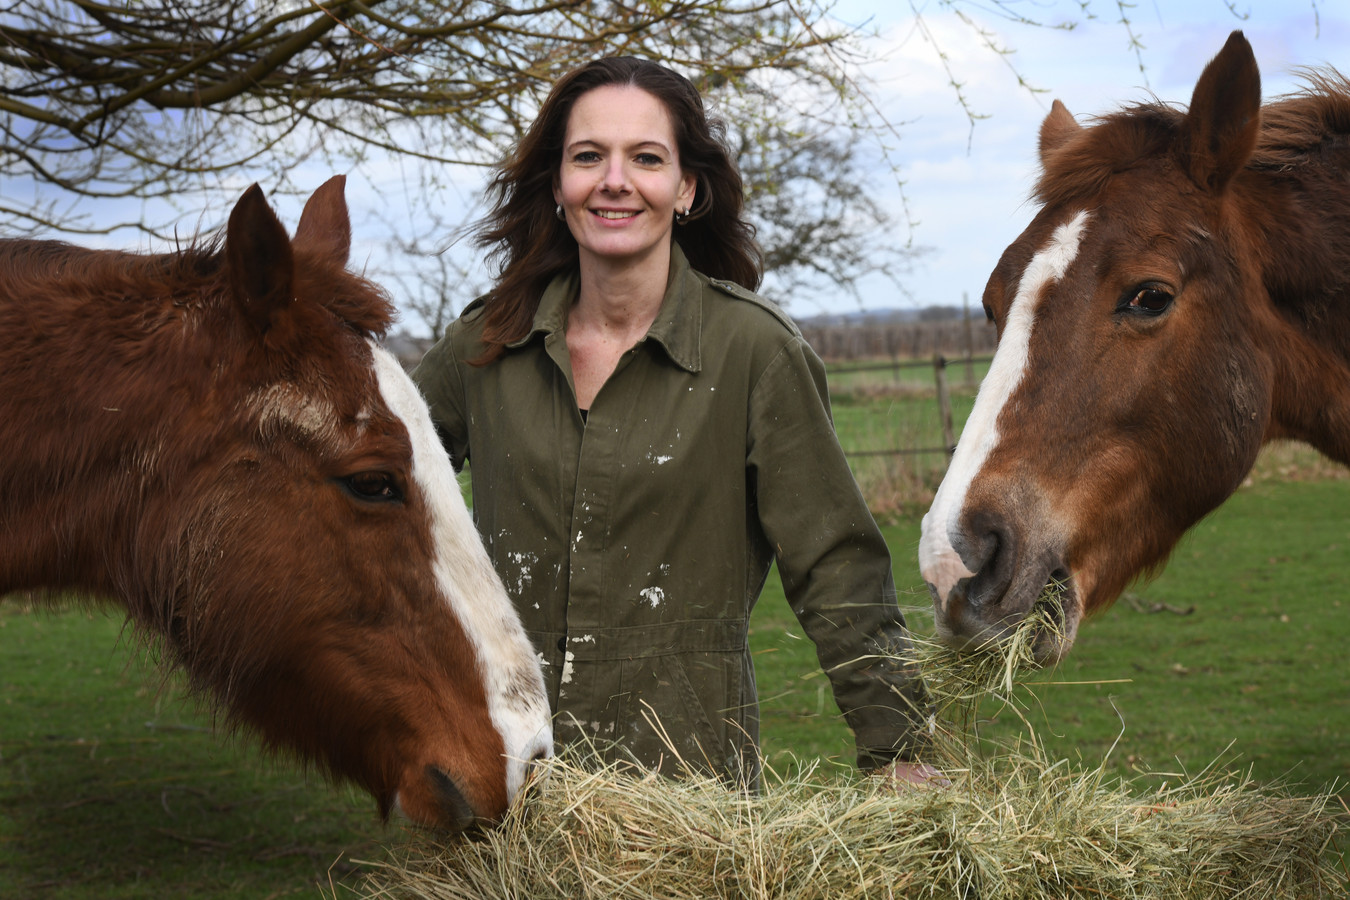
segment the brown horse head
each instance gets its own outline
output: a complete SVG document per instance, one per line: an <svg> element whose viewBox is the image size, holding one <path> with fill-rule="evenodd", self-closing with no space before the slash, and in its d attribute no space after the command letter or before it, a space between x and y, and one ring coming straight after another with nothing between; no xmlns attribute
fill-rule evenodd
<svg viewBox="0 0 1350 900"><path fill-rule="evenodd" d="M0 588L77 588L120 601L143 632L156 636L228 721L257 733L265 744L369 790L383 813L397 810L416 822L454 829L500 817L521 786L533 759L551 753L550 716L536 657L481 544L419 393L397 362L375 342L393 313L382 291L346 269L351 232L340 177L321 187L308 203L292 241L256 186L245 193L230 215L222 249L203 248L163 257L143 257L31 242L0 247L0 324L12 338L0 352L0 416L17 449L0 466Z"/></svg>
<svg viewBox="0 0 1350 900"><path fill-rule="evenodd" d="M1027 615L1051 581L1065 585L1058 598L1065 637L1040 636L1040 658L1052 661L1068 651L1082 616L1108 606L1137 575L1161 565L1183 533L1238 488L1266 438L1277 435L1298 436L1344 458L1350 438L1350 417L1319 433L1294 406L1319 395L1346 408L1348 339L1337 356L1306 333L1310 295L1324 312L1345 287L1346 250L1318 262L1308 247L1287 247L1280 234L1331 244L1322 228L1350 245L1350 201L1345 160L1304 163L1327 134L1311 121L1338 120L1342 135L1350 129L1350 95L1340 87L1275 108L1271 120L1302 119L1311 150L1292 151L1289 128L1263 131L1259 73L1250 46L1237 31L1200 77L1187 112L1156 104L1127 109L1082 128L1057 101L1040 129L1039 213L1000 259L984 292L984 307L999 331L999 346L951 465L923 524L919 564L934 598L939 633L957 645L973 647L1003 637ZM1322 169L1327 195L1340 197L1333 213L1306 202ZM1321 325L1349 336L1342 311ZM1270 163L1277 151L1299 160Z"/></svg>

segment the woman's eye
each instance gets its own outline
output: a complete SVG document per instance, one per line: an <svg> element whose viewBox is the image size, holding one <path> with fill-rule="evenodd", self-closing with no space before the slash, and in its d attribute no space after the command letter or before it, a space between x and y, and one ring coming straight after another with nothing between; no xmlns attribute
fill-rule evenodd
<svg viewBox="0 0 1350 900"><path fill-rule="evenodd" d="M636 156L636 161L640 164L646 166L659 166L663 162L662 158L654 154L644 153Z"/></svg>
<svg viewBox="0 0 1350 900"><path fill-rule="evenodd" d="M600 158L599 154L594 151L584 151L576 154L572 160L577 163L591 163L598 162Z"/></svg>

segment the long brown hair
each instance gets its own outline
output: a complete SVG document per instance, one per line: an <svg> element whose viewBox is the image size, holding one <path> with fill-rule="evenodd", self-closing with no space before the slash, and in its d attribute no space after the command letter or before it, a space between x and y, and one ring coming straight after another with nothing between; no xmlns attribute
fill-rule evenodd
<svg viewBox="0 0 1350 900"><path fill-rule="evenodd" d="M697 187L691 211L678 230L678 242L694 268L708 276L732 281L754 291L762 276L762 253L754 239L754 227L743 219L743 183L726 144L724 122L707 114L700 93L688 79L657 63L632 57L612 57L595 60L567 74L555 84L538 115L510 157L501 164L487 190L493 206L481 222L474 243L489 250L489 261L498 267L499 278L485 299L484 354L473 362L486 365L501 356L505 345L528 334L543 291L558 274L578 268L578 247L566 224L555 216L553 188L558 177L568 118L577 99L595 88L613 85L634 86L663 102L673 127L681 170L696 177Z"/></svg>

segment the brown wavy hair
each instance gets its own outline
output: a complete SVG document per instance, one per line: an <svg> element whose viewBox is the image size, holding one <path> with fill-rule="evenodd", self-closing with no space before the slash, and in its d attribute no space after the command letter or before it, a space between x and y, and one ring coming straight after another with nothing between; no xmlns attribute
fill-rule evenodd
<svg viewBox="0 0 1350 900"><path fill-rule="evenodd" d="M559 176L567 123L576 100L595 88L614 85L637 87L663 102L673 127L681 170L698 181L690 214L678 227L677 240L693 267L708 276L728 280L754 291L760 285L763 255L754 238L754 228L743 218L744 194L742 180L726 142L724 122L706 112L701 95L689 79L657 63L633 57L608 57L589 62L564 76L554 86L535 119L512 154L499 166L487 192L493 206L479 224L473 243L488 250L488 259L499 271L497 282L484 298L484 353L473 363L488 364L501 356L505 345L528 334L544 289L559 273L578 270L578 246L566 224L556 217L553 190Z"/></svg>

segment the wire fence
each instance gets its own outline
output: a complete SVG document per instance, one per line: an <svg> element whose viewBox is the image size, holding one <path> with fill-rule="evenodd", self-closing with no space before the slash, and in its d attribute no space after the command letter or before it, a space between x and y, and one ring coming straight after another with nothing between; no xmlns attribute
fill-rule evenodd
<svg viewBox="0 0 1350 900"><path fill-rule="evenodd" d="M826 370L832 385L846 385L850 382L856 383L856 376L865 374L890 373L895 384L910 385L926 384L929 377L936 395L938 423L942 442L941 446L909 446L882 448L845 448L848 457L900 457L942 453L945 459L944 464L949 463L956 446L956 434L951 398L949 370L955 367L961 368L965 386L973 390L977 384L977 369L982 370L992 361L992 356L975 356L967 355L951 360L942 354L935 354L931 359L917 360L893 360L881 362L835 363L827 365ZM917 379L912 373L924 373L929 374Z"/></svg>

